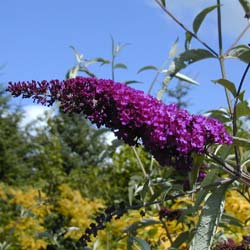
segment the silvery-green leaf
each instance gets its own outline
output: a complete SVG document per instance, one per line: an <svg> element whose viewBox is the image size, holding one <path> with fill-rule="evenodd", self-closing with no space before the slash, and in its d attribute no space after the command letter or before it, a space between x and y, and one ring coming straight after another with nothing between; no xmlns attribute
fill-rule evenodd
<svg viewBox="0 0 250 250"><path fill-rule="evenodd" d="M171 47L169 52L169 56L167 57L171 58L175 56L177 54L178 50L177 46L178 44L179 39L177 38L173 45Z"/></svg>
<svg viewBox="0 0 250 250"><path fill-rule="evenodd" d="M229 52L227 56L224 57L227 58L237 58L242 61L246 63L249 63L250 61L250 48L248 46L244 45L239 45L239 46L232 48Z"/></svg>
<svg viewBox="0 0 250 250"><path fill-rule="evenodd" d="M225 194L228 188L229 184L224 184L214 190L206 201L199 219L198 225L194 236L191 242L191 244L189 250L210 250L213 242L214 235L224 209L224 202Z"/></svg>
<svg viewBox="0 0 250 250"><path fill-rule="evenodd" d="M175 74L175 77L183 81L185 81L192 84L197 85L199 85L199 83L191 78L185 75L178 72Z"/></svg>

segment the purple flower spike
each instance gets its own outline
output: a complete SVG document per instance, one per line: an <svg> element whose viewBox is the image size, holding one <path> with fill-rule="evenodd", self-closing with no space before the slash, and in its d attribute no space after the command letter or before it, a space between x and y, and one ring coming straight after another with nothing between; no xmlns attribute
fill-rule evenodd
<svg viewBox="0 0 250 250"><path fill-rule="evenodd" d="M206 146L214 143L225 144L232 144L232 139L226 131L224 126L217 120L199 115L191 115L185 110L179 110L175 104L167 105L148 95L141 91L132 88L120 83L116 83L111 80L107 80L92 78L77 77L72 79L61 81L56 80L37 82L38 81L10 83L7 89L15 97L22 95L23 98L32 98L35 102L50 106L56 101L60 101L63 112L70 112L81 113L93 123L99 127L104 125L112 130L119 139L123 139L126 144L133 145L143 144L146 149L158 160L161 165L174 165L177 169L186 170L190 169L192 162L191 154L194 152L200 154L204 152Z"/></svg>

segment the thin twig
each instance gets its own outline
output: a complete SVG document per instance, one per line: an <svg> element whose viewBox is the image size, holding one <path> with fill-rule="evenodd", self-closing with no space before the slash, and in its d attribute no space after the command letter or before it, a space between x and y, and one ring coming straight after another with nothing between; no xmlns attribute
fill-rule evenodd
<svg viewBox="0 0 250 250"><path fill-rule="evenodd" d="M161 0L155 0L155 1L168 16L169 16L180 26L193 37L198 41L205 47L210 51L217 57L218 57L218 53L214 50L206 43L200 39L197 35L197 34L194 33L190 30L181 22L165 7L164 7L160 1Z"/></svg>

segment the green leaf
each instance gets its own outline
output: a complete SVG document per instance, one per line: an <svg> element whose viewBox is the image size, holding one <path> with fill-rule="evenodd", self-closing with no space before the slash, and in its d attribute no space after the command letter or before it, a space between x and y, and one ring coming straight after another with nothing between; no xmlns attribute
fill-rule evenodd
<svg viewBox="0 0 250 250"><path fill-rule="evenodd" d="M135 232L137 229L146 227L152 225L161 224L161 222L156 220L150 219L142 219L142 220L135 222L129 226L124 229L123 232L127 233L131 232Z"/></svg>
<svg viewBox="0 0 250 250"><path fill-rule="evenodd" d="M150 250L150 245L144 240L137 237L132 236L133 240L134 241L138 243L140 245L141 249L142 250Z"/></svg>
<svg viewBox="0 0 250 250"><path fill-rule="evenodd" d="M177 57L174 60L171 64L168 71L169 72L168 74L172 76L173 76L178 72L186 67L191 64L198 61L209 58L216 58L210 51L203 49L190 49L192 50L188 50L182 53Z"/></svg>
<svg viewBox="0 0 250 250"><path fill-rule="evenodd" d="M242 101L238 103L236 107L236 112L237 118L245 116L250 116L250 109L249 105L247 101Z"/></svg>
<svg viewBox="0 0 250 250"><path fill-rule="evenodd" d="M239 0L240 3L244 10L246 15L244 16L248 18L249 18L250 6L250 0Z"/></svg>
<svg viewBox="0 0 250 250"><path fill-rule="evenodd" d="M237 94L237 91L234 83L226 79L219 79L217 80L211 80L213 81L211 82L218 83L230 91L235 98Z"/></svg>
<svg viewBox="0 0 250 250"><path fill-rule="evenodd" d="M137 73L138 74L144 71L149 70L153 70L158 71L158 68L152 65L148 65L146 66L145 66L138 70Z"/></svg>
<svg viewBox="0 0 250 250"><path fill-rule="evenodd" d="M248 46L244 45L240 45L236 47L235 47L230 50L228 54L225 58L237 58L242 61L246 63L249 63L250 61L250 48Z"/></svg>
<svg viewBox="0 0 250 250"><path fill-rule="evenodd" d="M215 6L211 6L206 8L199 13L195 18L193 22L193 29L194 33L197 33L201 25L207 14L208 14L212 11L218 7L218 5L213 5Z"/></svg>
<svg viewBox="0 0 250 250"><path fill-rule="evenodd" d="M225 194L228 188L229 184L224 184L226 185L222 185L214 190L207 200L204 205L194 237L192 240L189 250L210 250L213 242L214 234L215 236L215 231L218 225L222 214L224 209L224 202Z"/></svg>
<svg viewBox="0 0 250 250"><path fill-rule="evenodd" d="M125 69L127 69L127 66L125 64L121 63L118 63L114 65L114 69L120 68Z"/></svg>
<svg viewBox="0 0 250 250"><path fill-rule="evenodd" d="M175 77L181 80L195 85L199 85L199 83L191 78L185 75L178 72L175 74Z"/></svg>
<svg viewBox="0 0 250 250"><path fill-rule="evenodd" d="M245 147L245 149L250 148L250 139L243 138L234 136L233 139L233 140L236 145Z"/></svg>

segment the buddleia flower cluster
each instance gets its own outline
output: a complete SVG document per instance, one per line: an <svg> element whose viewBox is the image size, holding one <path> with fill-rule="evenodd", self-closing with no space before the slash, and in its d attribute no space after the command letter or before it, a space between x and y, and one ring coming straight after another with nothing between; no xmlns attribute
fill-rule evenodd
<svg viewBox="0 0 250 250"><path fill-rule="evenodd" d="M83 114L88 119L98 127L105 126L111 129L118 138L123 140L127 144L135 146L139 144L143 144L146 150L150 152L161 165L173 165L176 169L185 170L190 169L192 162L192 153L202 154L207 146L215 143L222 144L232 144L232 139L223 125L218 120L200 115L191 115L186 110L178 109L176 104L167 105L142 91L134 89L124 84L108 80L93 78L77 77L70 79L61 81L57 80L46 81L16 82L10 82L7 89L14 97L21 96L24 98L31 98L36 102L50 107L55 101L59 101L63 111Z"/></svg>

